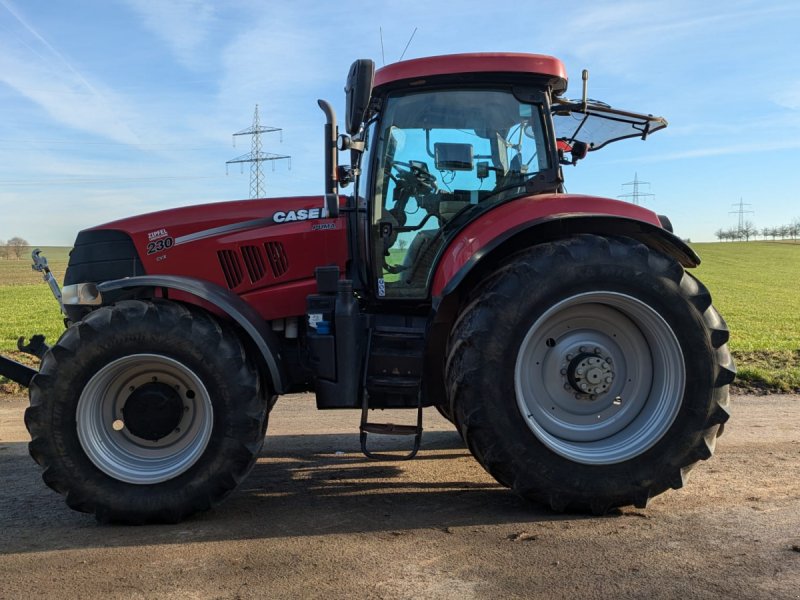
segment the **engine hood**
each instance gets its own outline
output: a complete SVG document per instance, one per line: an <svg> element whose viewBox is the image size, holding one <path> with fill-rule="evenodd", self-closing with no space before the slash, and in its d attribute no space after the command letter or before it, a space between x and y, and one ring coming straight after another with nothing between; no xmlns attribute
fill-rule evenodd
<svg viewBox="0 0 800 600"><path fill-rule="evenodd" d="M168 237L174 238L176 244L275 224L324 218L323 210L324 202L322 196L306 196L304 197L259 199L222 202L182 207L149 213L110 222L92 228L87 231L114 230L126 232L138 244Z"/></svg>

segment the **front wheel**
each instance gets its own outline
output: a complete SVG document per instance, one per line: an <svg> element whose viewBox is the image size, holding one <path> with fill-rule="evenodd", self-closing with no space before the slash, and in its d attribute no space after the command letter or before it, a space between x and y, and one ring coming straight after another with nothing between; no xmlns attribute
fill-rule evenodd
<svg viewBox="0 0 800 600"><path fill-rule="evenodd" d="M527 498L543 502L558 510L573 509L602 513L618 505L644 506L648 499L670 488L680 487L688 470L699 460L710 458L721 425L727 420L728 386L735 372L726 345L728 333L705 288L673 260L629 239L584 235L531 248L512 257L476 291L451 332L446 376L455 420L474 455L492 475Z"/></svg>
<svg viewBox="0 0 800 600"><path fill-rule="evenodd" d="M31 405L24 416L32 439L29 448L34 459L44 467L43 479L49 486L66 496L67 505L77 510L94 513L99 520L131 523L175 522L195 512L210 508L232 491L252 467L263 440L267 416L267 398L237 336L206 313L171 302L152 302L135 300L96 310L68 330L44 357L40 373L35 376L30 389Z"/></svg>

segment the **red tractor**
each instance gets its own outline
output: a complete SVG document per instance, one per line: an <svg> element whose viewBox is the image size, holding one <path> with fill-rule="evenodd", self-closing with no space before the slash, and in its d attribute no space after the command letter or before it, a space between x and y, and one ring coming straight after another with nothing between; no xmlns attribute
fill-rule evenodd
<svg viewBox="0 0 800 600"><path fill-rule="evenodd" d="M603 512L621 505L644 507L650 497L680 486L695 462L709 458L727 417L728 385L734 379L727 329L704 286L684 270L700 263L696 254L673 233L667 219L630 203L564 192L562 168L618 139L643 138L667 125L663 118L621 111L585 98L572 102L563 98L568 82L562 62L549 56L521 54L463 54L404 61L375 71L371 60L355 61L347 79L346 135L339 136L333 111L325 101L325 196L239 201L181 208L125 219L80 232L71 253L60 300L68 327L54 346L33 348L42 358L38 373L4 358L0 372L30 387L31 404L25 415L32 457L44 468L43 479L76 510L93 513L100 521L173 522L218 504L245 478L261 449L270 410L279 394L313 390L319 409L362 409L361 448L372 458L368 434L413 434L412 457L420 445L422 408L434 405L455 427L479 463L503 485L554 510ZM369 409L404 408L416 410L416 425L395 426L367 421ZM349 151L350 166L338 166L338 151ZM338 192L352 183L350 197Z"/></svg>

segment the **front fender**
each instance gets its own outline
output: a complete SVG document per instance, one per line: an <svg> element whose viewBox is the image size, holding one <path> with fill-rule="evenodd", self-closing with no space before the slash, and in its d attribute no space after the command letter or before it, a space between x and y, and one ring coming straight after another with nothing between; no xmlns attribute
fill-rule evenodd
<svg viewBox="0 0 800 600"><path fill-rule="evenodd" d="M258 312L238 296L223 287L203 280L186 277L162 275L146 275L108 281L98 284L98 291L104 295L119 291L143 289L160 290L166 298L171 290L188 294L212 305L218 310L229 317L241 327L258 350L268 370L276 393L281 394L287 391L287 378L280 350L280 344L275 334Z"/></svg>

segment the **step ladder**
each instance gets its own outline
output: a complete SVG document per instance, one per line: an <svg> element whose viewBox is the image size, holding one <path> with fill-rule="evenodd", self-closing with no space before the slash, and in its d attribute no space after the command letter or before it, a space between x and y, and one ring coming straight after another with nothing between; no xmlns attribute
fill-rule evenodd
<svg viewBox="0 0 800 600"><path fill-rule="evenodd" d="M368 363L365 373L360 430L361 451L367 458L378 460L409 460L415 457L420 447L422 434L422 405L420 389L422 374L422 351L424 347L424 331L410 328L392 327L388 328L376 328L370 331L367 344ZM413 448L406 454L401 455L371 452L368 447L369 434L379 435L414 436ZM407 408L415 405L417 413L416 425L369 422L368 415L370 408Z"/></svg>

